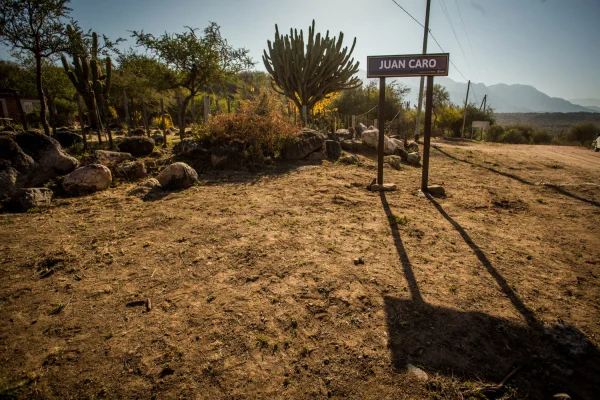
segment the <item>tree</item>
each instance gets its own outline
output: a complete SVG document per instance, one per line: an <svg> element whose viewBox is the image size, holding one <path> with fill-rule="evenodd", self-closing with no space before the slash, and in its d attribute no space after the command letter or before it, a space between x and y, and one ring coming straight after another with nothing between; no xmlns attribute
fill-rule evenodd
<svg viewBox="0 0 600 400"><path fill-rule="evenodd" d="M584 145L591 143L593 139L595 139L598 134L600 134L600 127L594 123L589 121L587 121L578 124L572 127L568 135L569 140L579 142Z"/></svg>
<svg viewBox="0 0 600 400"><path fill-rule="evenodd" d="M339 39L329 37L329 30L323 39L320 33L315 35L315 20L309 28L306 48L302 29L299 36L297 30L290 29L290 34L284 36L280 35L277 24L274 42L268 41L268 53L264 49L263 62L272 79L272 86L275 91L288 97L300 109L305 105L309 112L316 103L333 93L348 89L356 88L361 85L360 79L354 76L358 71L359 62L354 63L354 58L350 58L356 43L356 37L349 52L347 47L342 48L344 33L340 32Z"/></svg>
<svg viewBox="0 0 600 400"><path fill-rule="evenodd" d="M249 51L243 48L235 49L221 36L220 27L212 21L204 31L203 37L197 35L197 29L187 27L187 32L170 34L166 33L157 37L151 34L134 31L132 37L136 38L136 45L145 47L150 54L170 70L170 79L173 83L170 87L183 89L183 98L179 107L180 123L180 137L183 138L184 132L184 117L186 108L191 99L210 85L227 81L229 77L254 65L248 54Z"/></svg>
<svg viewBox="0 0 600 400"><path fill-rule="evenodd" d="M49 136L50 132L46 115L47 107L43 89L42 71L44 60L56 53L66 51L68 47L66 31L66 22L71 19L68 15L71 10L66 5L71 0L0 0L0 42L10 46L13 53L18 54L29 53L34 57L36 72L35 76L37 92L41 104L40 117L45 133Z"/></svg>

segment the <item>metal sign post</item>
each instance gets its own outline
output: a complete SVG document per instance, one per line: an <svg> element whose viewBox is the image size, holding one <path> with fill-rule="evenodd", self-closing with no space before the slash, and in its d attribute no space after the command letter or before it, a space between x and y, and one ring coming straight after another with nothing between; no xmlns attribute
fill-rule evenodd
<svg viewBox="0 0 600 400"><path fill-rule="evenodd" d="M448 76L449 54L442 54L405 55L387 56L368 56L367 61L367 78L380 78L380 85L378 119L379 136L378 141L378 169L377 182L382 188L383 184L384 135L385 121L385 77L406 77L427 76L426 108L425 113L425 129L422 176L422 183L421 188L423 192L427 192L431 128L431 122L433 90L433 76Z"/></svg>

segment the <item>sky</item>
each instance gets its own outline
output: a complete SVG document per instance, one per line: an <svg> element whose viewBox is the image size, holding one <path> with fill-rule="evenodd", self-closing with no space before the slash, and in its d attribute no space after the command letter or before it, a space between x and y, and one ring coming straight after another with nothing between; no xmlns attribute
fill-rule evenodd
<svg viewBox="0 0 600 400"><path fill-rule="evenodd" d="M581 98L600 98L600 0L431 0L430 30L454 64L450 68L449 77L460 82L470 80L490 85L499 83L531 85L551 96L568 99ZM276 23L284 33L291 28L307 30L314 18L318 32L339 36L340 31L344 33L344 43L350 46L355 36L357 41L353 55L365 70L367 55L413 54L422 52L423 28L391 0L102 0L71 0L72 15L83 28L106 34L113 39L120 37L129 39L121 47L136 47L129 31L142 30L149 33L182 32L185 26L205 28L212 20L220 25L222 34L234 47L246 47L257 63L256 69L265 70L261 57L268 40L273 40ZM418 21L424 24L426 0L395 0ZM443 52L429 35L428 53ZM418 78L413 78L409 83L418 87ZM5 49L0 51L0 58L8 57Z"/></svg>

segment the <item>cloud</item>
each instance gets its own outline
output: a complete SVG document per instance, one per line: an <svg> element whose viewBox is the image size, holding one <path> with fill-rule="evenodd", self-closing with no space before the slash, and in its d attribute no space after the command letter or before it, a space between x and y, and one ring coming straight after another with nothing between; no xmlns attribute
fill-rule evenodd
<svg viewBox="0 0 600 400"><path fill-rule="evenodd" d="M482 6L478 4L473 1L471 1L471 6L478 11L483 15L485 16L486 15L486 11L485 10Z"/></svg>

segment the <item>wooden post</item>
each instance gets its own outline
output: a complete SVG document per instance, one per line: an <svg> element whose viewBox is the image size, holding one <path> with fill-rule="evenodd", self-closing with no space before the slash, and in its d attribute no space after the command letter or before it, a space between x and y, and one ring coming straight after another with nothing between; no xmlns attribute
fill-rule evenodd
<svg viewBox="0 0 600 400"><path fill-rule="evenodd" d="M81 100L81 98L79 94L77 94L77 105L80 123L80 127L82 132L82 136L83 140L84 150L87 150L87 136L84 129L84 124L83 120L84 116L82 109Z"/></svg>
<svg viewBox="0 0 600 400"><path fill-rule="evenodd" d="M231 99L229 98L227 98L227 112L230 113L231 113Z"/></svg>
<svg viewBox="0 0 600 400"><path fill-rule="evenodd" d="M379 99L378 116L378 127L379 131L378 144L378 166L377 183L383 186L383 171L384 149L384 130L385 114L384 116L385 108L385 78L381 76L380 81Z"/></svg>
<svg viewBox="0 0 600 400"><path fill-rule="evenodd" d="M144 128L146 131L148 137L150 137L150 132L147 115L147 112L145 98L142 94L142 102L143 120Z"/></svg>
<svg viewBox="0 0 600 400"><path fill-rule="evenodd" d="M165 115L164 108L163 100L162 98L160 99L161 115L164 141L163 146L165 149L167 146L167 135L166 131L167 131L165 118L164 113Z"/></svg>
<svg viewBox="0 0 600 400"><path fill-rule="evenodd" d="M428 176L429 164L430 144L431 130L432 110L433 106L432 102L433 98L433 76L427 76L427 83L425 113L424 140L423 162L421 191L428 192Z"/></svg>
<svg viewBox="0 0 600 400"><path fill-rule="evenodd" d="M125 116L125 120L127 132L128 137L130 133L130 125L129 116L128 101L127 96L125 90L123 92L123 103Z"/></svg>
<svg viewBox="0 0 600 400"><path fill-rule="evenodd" d="M13 90L12 92L17 103L19 113L23 127L24 131L28 131L28 124L27 126L26 116L19 96L16 90Z"/></svg>
<svg viewBox="0 0 600 400"><path fill-rule="evenodd" d="M418 142L419 138L420 128L421 112L423 95L424 81L424 76L420 76L420 88L419 92L417 114L416 118L415 135L415 141ZM427 0L426 9L426 15L424 29L424 34L422 54L427 54L427 45L429 33L429 26L430 12L431 0Z"/></svg>
<svg viewBox="0 0 600 400"><path fill-rule="evenodd" d="M210 96L204 96L204 122L205 124L208 123L210 112Z"/></svg>
<svg viewBox="0 0 600 400"><path fill-rule="evenodd" d="M180 133L179 131L180 140L183 140L184 136L184 129L185 129L183 121L184 116L183 115L183 111L181 107L181 100L180 96L177 96L176 99L177 103L178 115L178 122Z"/></svg>
<svg viewBox="0 0 600 400"><path fill-rule="evenodd" d="M462 139L464 135L464 131L466 120L467 109L469 92L470 86L470 81L469 79L468 84L467 92L466 96L464 108L464 114L462 127L461 132L461 139Z"/></svg>

